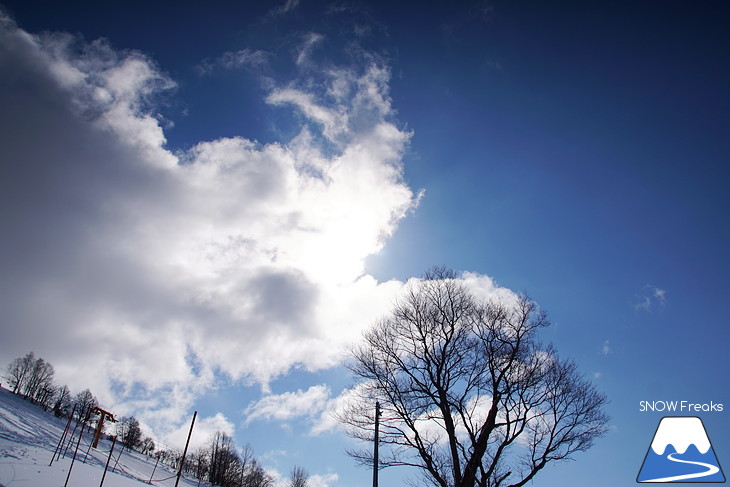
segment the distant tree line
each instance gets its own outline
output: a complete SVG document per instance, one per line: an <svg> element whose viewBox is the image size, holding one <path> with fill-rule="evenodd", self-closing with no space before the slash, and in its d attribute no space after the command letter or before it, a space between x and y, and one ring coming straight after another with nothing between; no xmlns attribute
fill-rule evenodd
<svg viewBox="0 0 730 487"><path fill-rule="evenodd" d="M12 360L8 366L6 378L9 384L9 387L14 393L23 395L27 399L39 404L47 410L56 395L58 391L54 381L54 369L52 365L41 358L36 359L33 352L29 352L26 356Z"/></svg>
<svg viewBox="0 0 730 487"><path fill-rule="evenodd" d="M273 486L274 478L265 470L254 456L252 447L247 445L240 449L236 445L232 437L224 432L218 431L209 438L205 445L192 451L187 458L183 470L188 474L222 487L266 487Z"/></svg>
<svg viewBox="0 0 730 487"><path fill-rule="evenodd" d="M274 477L266 471L254 456L252 447L247 445L239 449L231 436L224 432L218 431L209 438L205 445L188 453L182 470L185 474L221 487L272 487L275 481ZM72 396L67 385L59 386L54 382L54 368L50 363L31 352L22 357L11 360L5 376L9 389L59 417L67 417L73 413L75 419L86 423L94 421L92 411L99 406L98 400L88 388ZM155 449L155 442L144 434L135 416L126 416L118 419L114 428L117 439L124 447L156 458L173 469L178 469L182 458L182 452L172 449ZM305 468L297 466L291 470L287 487L307 487L309 475Z"/></svg>
<svg viewBox="0 0 730 487"><path fill-rule="evenodd" d="M67 417L73 414L76 420L87 423L96 421L92 413L99 405L99 401L88 388L72 396L68 385L58 386L54 379L54 367L42 358L36 358L34 353L30 352L24 356L12 360L7 367L5 377L9 389L14 393L20 395L47 411L52 411L57 417ZM121 418L116 424L115 433L122 445L131 450L136 450L150 456L155 449L154 442L151 438L144 436L137 419L132 416Z"/></svg>
<svg viewBox="0 0 730 487"><path fill-rule="evenodd" d="M186 474L222 487L272 487L276 479L262 467L258 460L254 457L252 447L248 444L239 449L231 436L224 432L218 431L209 438L205 445L194 450L187 456L183 470ZM308 487L309 474L307 470L300 466L296 466L291 469L286 487Z"/></svg>

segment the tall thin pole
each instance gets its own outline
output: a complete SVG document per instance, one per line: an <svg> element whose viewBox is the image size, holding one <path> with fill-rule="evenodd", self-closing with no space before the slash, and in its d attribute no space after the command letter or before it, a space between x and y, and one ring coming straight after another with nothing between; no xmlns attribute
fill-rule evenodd
<svg viewBox="0 0 730 487"><path fill-rule="evenodd" d="M155 466L153 469L152 473L148 482L148 484L152 485L152 480L160 459L160 457L158 454Z"/></svg>
<svg viewBox="0 0 730 487"><path fill-rule="evenodd" d="M378 487L379 454L378 448L379 444L379 429L380 407L380 403L376 401L375 426L374 446L373 465L373 487Z"/></svg>
<svg viewBox="0 0 730 487"><path fill-rule="evenodd" d="M75 411L76 406L75 405L69 417L67 422L63 433L56 448L49 464L50 467L55 459L57 452L59 455L60 460L60 451L62 448L63 443L67 435L73 415Z"/></svg>
<svg viewBox="0 0 730 487"><path fill-rule="evenodd" d="M93 444L94 443L90 443L84 458L83 463L86 463L87 458L89 455L90 449L92 448Z"/></svg>
<svg viewBox="0 0 730 487"><path fill-rule="evenodd" d="M112 468L112 472L115 472L122 454L123 454L125 448L124 443L125 442L121 442L120 449L119 453ZM121 470L123 470L123 467L120 467Z"/></svg>
<svg viewBox="0 0 730 487"><path fill-rule="evenodd" d="M116 442L116 436L114 436L110 451L109 452L108 458L105 467L104 472L101 479L100 486L101 487L103 487L103 485L108 468Z"/></svg>
<svg viewBox="0 0 730 487"><path fill-rule="evenodd" d="M85 427L85 423L82 423L82 426L75 450L74 449L74 454L72 458L71 464L69 467L69 469L64 487L68 487L68 482L70 478L72 468L74 464L80 444L80 443L82 439Z"/></svg>
<svg viewBox="0 0 730 487"><path fill-rule="evenodd" d="M195 410L186 444L183 454L176 480L175 487L178 487L181 475L185 460L186 455L188 448L194 425L197 414Z"/></svg>
<svg viewBox="0 0 730 487"><path fill-rule="evenodd" d="M72 431L70 436L66 435L69 439L68 443L67 443L63 452L63 457L65 457L72 445L73 439L75 435L75 431L76 431L80 423L80 418L76 420L75 425ZM59 451L59 460L61 455Z"/></svg>

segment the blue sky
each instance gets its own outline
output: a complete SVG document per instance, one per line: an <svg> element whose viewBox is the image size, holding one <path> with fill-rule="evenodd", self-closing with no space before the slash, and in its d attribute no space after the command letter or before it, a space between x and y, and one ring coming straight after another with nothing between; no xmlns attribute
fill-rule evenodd
<svg viewBox="0 0 730 487"><path fill-rule="evenodd" d="M563 355L572 357L610 400L611 432L575 461L549 467L532 485L623 485L633 483L662 413L639 412L642 399L730 403L721 371L728 370L726 304L730 271L728 210L729 16L725 2L466 2L437 6L418 3L289 1L191 5L130 3L73 6L27 0L4 2L2 72L2 225L3 305L1 363L31 350L48 359L72 388L91 387L102 399L174 441L188 428L179 418L200 409L202 430L227 427L241 444L250 443L267 466L285 475L293 465L305 465L323 486L367 486L371 475L343 454L350 441L321 421L350 381L336 350L383 311L402 284L436 264L491 277L499 286L526 292L548 312L554 324L545 335ZM730 423L725 412L701 413L721 464L730 464ZM335 183L319 188L306 174L325 174ZM385 471L382 482L397 484L407 471Z"/></svg>

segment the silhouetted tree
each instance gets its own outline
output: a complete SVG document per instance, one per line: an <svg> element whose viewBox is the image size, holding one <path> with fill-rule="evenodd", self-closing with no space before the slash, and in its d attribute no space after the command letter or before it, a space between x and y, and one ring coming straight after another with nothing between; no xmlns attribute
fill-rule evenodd
<svg viewBox="0 0 730 487"><path fill-rule="evenodd" d="M21 394L31 401L40 405L46 410L49 408L55 394L57 387L54 382L54 369L52 365L41 358L36 359L34 353L30 352L23 357L12 360L8 366L6 376L10 387L14 393Z"/></svg>
<svg viewBox="0 0 730 487"><path fill-rule="evenodd" d="M53 382L54 378L54 369L52 365L41 358L36 359L38 360L33 361L29 371L26 375L26 379L23 385L23 394L35 402L45 403L49 395L55 391L55 387Z"/></svg>
<svg viewBox="0 0 730 487"><path fill-rule="evenodd" d="M536 333L550 323L527 296L481 302L452 271L435 267L420 280L410 284L389 315L365 333L363 342L353 348L350 369L359 383L353 390L354 398L339 416L353 437L369 441L373 440L374 406L376 400L382 404L380 442L389 447L380 454L380 466L415 466L429 483L442 487L523 487L550 461L569 459L576 452L588 449L595 439L605 434L608 419L603 410L606 398L579 374L573 362L559 358L553 348L540 343ZM373 464L371 450L349 452L362 463Z"/></svg>
<svg viewBox="0 0 730 487"><path fill-rule="evenodd" d="M209 470L209 454L205 448L198 448L192 452L192 453L189 457L190 469L190 473L200 480L206 478Z"/></svg>
<svg viewBox="0 0 730 487"><path fill-rule="evenodd" d="M67 385L64 385L56 390L55 401L53 408L53 411L56 416L62 416L66 415L70 412L71 402L71 396L70 391Z"/></svg>
<svg viewBox="0 0 730 487"><path fill-rule="evenodd" d="M253 459L246 475L245 475L242 487L270 487L274 485L274 480L272 476L266 472L256 459Z"/></svg>
<svg viewBox="0 0 730 487"><path fill-rule="evenodd" d="M21 393L27 377L35 364L35 356L33 352L30 352L21 358L17 358L11 361L7 368L6 378L13 393Z"/></svg>
<svg viewBox="0 0 730 487"><path fill-rule="evenodd" d="M209 449L210 453L209 474L209 481L214 484L223 487L232 487L239 483L240 477L238 468L240 464L240 459L236 450L236 447L231 436L223 432L218 431L214 435L210 442Z"/></svg>
<svg viewBox="0 0 730 487"><path fill-rule="evenodd" d="M253 453L253 449L248 443L240 450L239 457L239 463L238 467L239 471L238 477L239 475L240 480L238 485L243 486L245 481L246 476L249 472L251 468L254 458Z"/></svg>
<svg viewBox="0 0 730 487"><path fill-rule="evenodd" d="M87 388L77 394L74 399L74 403L76 407L76 413L78 420L85 421L89 419L92 410L98 406L98 401L88 388Z"/></svg>
<svg viewBox="0 0 730 487"><path fill-rule="evenodd" d="M121 443L127 448L131 450L140 448L143 443L143 434L138 421L134 416L129 417L122 417L117 423L116 428L118 437Z"/></svg>
<svg viewBox="0 0 730 487"><path fill-rule="evenodd" d="M288 487L307 487L309 475L308 471L304 468L299 466L295 466L290 472L289 478L289 482Z"/></svg>
<svg viewBox="0 0 730 487"><path fill-rule="evenodd" d="M49 382L41 387L37 392L35 396L35 401L46 411L51 409L56 394L59 387L53 382Z"/></svg>

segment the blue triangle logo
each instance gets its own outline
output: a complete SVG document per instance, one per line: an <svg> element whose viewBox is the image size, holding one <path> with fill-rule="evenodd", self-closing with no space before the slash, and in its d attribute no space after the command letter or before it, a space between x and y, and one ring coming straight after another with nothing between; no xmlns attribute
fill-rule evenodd
<svg viewBox="0 0 730 487"><path fill-rule="evenodd" d="M679 483L683 482L704 483L722 483L726 481L701 419L697 417L664 417L660 421L637 478L638 483Z"/></svg>

